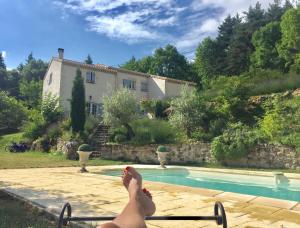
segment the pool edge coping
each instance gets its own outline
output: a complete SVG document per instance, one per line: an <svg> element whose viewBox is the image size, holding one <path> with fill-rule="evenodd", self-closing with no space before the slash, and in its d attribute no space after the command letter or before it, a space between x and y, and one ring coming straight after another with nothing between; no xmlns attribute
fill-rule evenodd
<svg viewBox="0 0 300 228"><path fill-rule="evenodd" d="M187 190L192 189L195 191L208 192L205 196L213 198L220 198L232 200L242 202L253 204L266 206L284 209L292 211L300 214L300 207L299 210L293 210L300 206L300 201L294 201L281 199L277 199L268 197L251 195L224 191L211 189L191 187L189 186L179 185L167 183L157 182L145 180L145 182L151 183L155 183L157 185L164 185L176 188L185 189ZM110 166L101 166L103 167L95 166L90 166L90 168L95 169L100 168L101 171L107 169L121 168L125 168L127 165L112 165ZM167 167L176 168L187 168L187 169L208 171L209 168L196 167L182 166L173 166L171 165ZM131 164L131 166L138 168L157 168L157 165L151 165ZM245 200L242 196L246 196L253 197L249 200ZM293 206L279 206L280 203L282 203L285 205L291 204ZM101 175L107 177L114 179L118 177L111 176ZM214 195L210 195L212 191L219 192ZM223 170L225 169L213 169L213 172L219 172L215 170ZM262 171L250 171L251 173L260 172L264 172ZM96 174L92 172L88 174L95 175L100 175L102 174ZM231 172L237 174L243 170L238 170L238 172ZM265 176L269 177L272 175L257 175L260 176ZM249 173L243 175L251 175ZM223 194L227 196L219 196ZM226 171L230 171L232 170L224 170ZM230 172L224 172L229 174ZM299 178L294 178L297 179Z"/></svg>

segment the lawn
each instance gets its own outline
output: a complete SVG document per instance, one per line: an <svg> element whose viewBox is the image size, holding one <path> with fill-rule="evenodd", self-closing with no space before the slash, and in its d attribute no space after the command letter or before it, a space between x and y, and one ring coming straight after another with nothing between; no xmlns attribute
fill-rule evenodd
<svg viewBox="0 0 300 228"><path fill-rule="evenodd" d="M62 154L58 153L47 153L35 151L29 151L22 153L11 153L4 150L5 146L12 141L20 141L22 138L22 133L18 133L14 134L11 134L0 137L0 169L28 168L56 167L79 166L79 162L72 160L67 160ZM90 166L114 165L127 164L131 162L116 161L99 159L93 159L88 162L89 167Z"/></svg>
<svg viewBox="0 0 300 228"><path fill-rule="evenodd" d="M48 227L49 228L55 227L55 222L47 219L45 215L42 214L35 209L19 201L12 198L6 194L0 191L0 227L6 228L19 228L23 227L42 228Z"/></svg>

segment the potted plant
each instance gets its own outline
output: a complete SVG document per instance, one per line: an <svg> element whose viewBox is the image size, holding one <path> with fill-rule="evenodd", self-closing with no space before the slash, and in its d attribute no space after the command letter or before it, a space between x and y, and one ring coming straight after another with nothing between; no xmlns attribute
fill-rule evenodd
<svg viewBox="0 0 300 228"><path fill-rule="evenodd" d="M79 155L79 160L81 165L81 169L80 172L88 172L86 168L86 164L88 160L90 155L92 152L92 147L91 149L90 145L86 144L83 144L79 146L77 152Z"/></svg>
<svg viewBox="0 0 300 228"><path fill-rule="evenodd" d="M158 156L158 161L159 161L162 168L166 168L165 164L167 155L168 155L169 151L165 146L161 145L159 147L158 145L156 152Z"/></svg>

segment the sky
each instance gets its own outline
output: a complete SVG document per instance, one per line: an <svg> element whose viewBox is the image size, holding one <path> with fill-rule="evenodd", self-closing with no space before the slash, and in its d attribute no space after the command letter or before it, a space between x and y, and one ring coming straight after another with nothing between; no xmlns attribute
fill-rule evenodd
<svg viewBox="0 0 300 228"><path fill-rule="evenodd" d="M115 66L122 64L134 56L138 58L153 54L154 50L167 44L172 44L191 61L193 57L198 44L207 36L215 37L220 23L229 14L233 15L246 11L250 5L254 6L257 0L0 0L0 50L5 58L5 63L9 69L15 68L26 59L31 51L34 57L48 62L52 56L57 56L57 48L65 48L65 58L74 60L83 61L89 53L94 62ZM261 0L262 7L266 9L273 0Z"/></svg>

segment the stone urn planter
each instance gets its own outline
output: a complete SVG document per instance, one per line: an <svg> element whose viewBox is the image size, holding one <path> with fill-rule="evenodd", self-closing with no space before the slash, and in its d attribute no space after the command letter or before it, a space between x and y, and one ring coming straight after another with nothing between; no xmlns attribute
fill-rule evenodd
<svg viewBox="0 0 300 228"><path fill-rule="evenodd" d="M78 172L88 172L88 170L86 168L87 161L89 160L89 157L92 152L92 151L91 147L87 144L83 144L81 145L80 145L77 151L77 152L79 155L79 160L81 167L80 171Z"/></svg>
<svg viewBox="0 0 300 228"><path fill-rule="evenodd" d="M160 165L162 168L166 168L166 166L165 165L167 156L169 153L168 149L164 146L158 146L158 147L156 151L158 158L159 163L160 161Z"/></svg>

